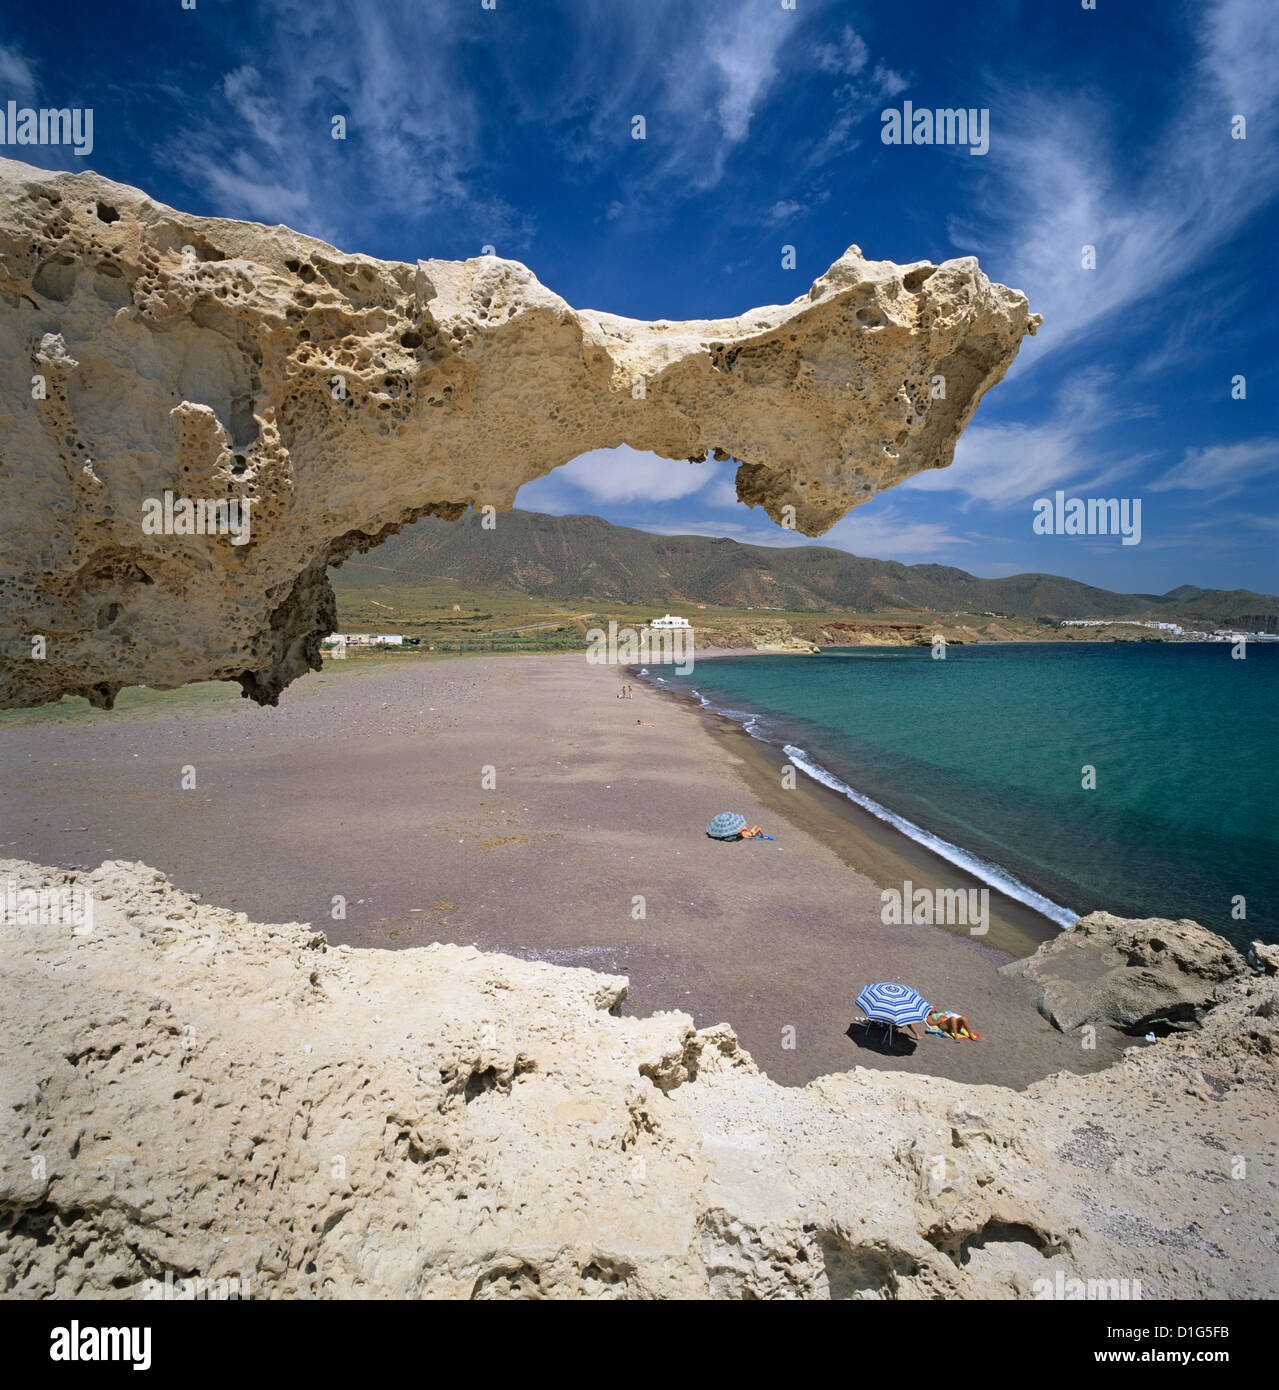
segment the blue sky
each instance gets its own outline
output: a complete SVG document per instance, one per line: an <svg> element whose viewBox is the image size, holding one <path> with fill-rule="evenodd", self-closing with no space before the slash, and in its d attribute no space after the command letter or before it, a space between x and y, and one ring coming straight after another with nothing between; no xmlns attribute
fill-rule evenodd
<svg viewBox="0 0 1279 1390"><path fill-rule="evenodd" d="M526 264L569 303L644 318L715 317L796 298L851 243L873 258L907 262L976 254L990 277L1022 289L1046 322L961 439L954 466L889 489L817 541L875 557L954 564L987 577L1041 569L1128 591L1163 591L1178 584L1279 590L1279 435L1273 251L1279 244L1279 6L1272 0L1096 0L952 0L910 3L758 0L518 0L340 4L311 0L246 5L171 0L143 6L10 7L0 23L0 101L95 109L93 154L21 146L7 152L54 168L92 168L188 211L286 223L347 249L395 259L475 256L485 244ZM581 459L522 490L517 504L534 510L596 513L621 524L786 545L797 538L734 500L731 464L691 466L622 450ZM1142 499L1142 541L1034 535L1032 501L1060 487L1069 494ZM990 150L882 144L880 112L908 98L918 107L989 108ZM347 117L348 139L331 139L332 115ZM1097 270L1081 269L1082 245L1097 247ZM1233 116L1247 117L1247 139L1231 139ZM1246 376L1246 400L1231 399L1234 376ZM631 139L634 115L645 116L647 139ZM782 269L782 246L795 246L797 268Z"/></svg>

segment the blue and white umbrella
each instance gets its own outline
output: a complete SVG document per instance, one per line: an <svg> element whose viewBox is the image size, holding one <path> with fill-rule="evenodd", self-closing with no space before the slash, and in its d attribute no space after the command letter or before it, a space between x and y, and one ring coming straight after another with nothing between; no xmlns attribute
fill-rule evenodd
<svg viewBox="0 0 1279 1390"><path fill-rule="evenodd" d="M907 1023L922 1021L930 1011L930 1006L915 989L894 982L879 982L865 987L859 994L856 1001L868 1020L880 1021L900 1026Z"/></svg>
<svg viewBox="0 0 1279 1390"><path fill-rule="evenodd" d="M731 812L722 812L715 816L706 826L706 833L713 838L720 839L730 839L739 834L747 825L746 819L742 814Z"/></svg>

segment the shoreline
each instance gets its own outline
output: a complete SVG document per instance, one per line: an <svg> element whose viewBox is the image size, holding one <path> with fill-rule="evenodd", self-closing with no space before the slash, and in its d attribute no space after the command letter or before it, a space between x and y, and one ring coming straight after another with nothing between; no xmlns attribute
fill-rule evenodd
<svg viewBox="0 0 1279 1390"><path fill-rule="evenodd" d="M1036 646L1059 645L1072 647L1094 645L1101 646L1142 645L1141 641L1125 639L1079 638L1043 638L1018 637L1014 638L965 638L961 642L951 641L950 646L1000 646L1031 645ZM748 656L813 655L819 654L756 647L728 648L709 647L695 650L696 661L711 660L723 657ZM1226 645L1225 639L1152 638L1144 640L1164 646L1203 646ZM877 644L857 644L848 648L832 643L818 650L874 650ZM878 644L884 650L899 650L912 644ZM1267 635L1257 636L1250 640L1277 642L1279 638Z"/></svg>
<svg viewBox="0 0 1279 1390"><path fill-rule="evenodd" d="M3 840L10 855L48 864L144 861L184 889L256 921L306 921L336 944L396 950L437 941L629 977L628 1016L682 1009L702 1028L729 1022L763 1071L786 1087L863 1066L1020 1089L1058 1071L1092 1072L1111 1064L1135 1040L1104 1030L1088 1052L1037 1014L1021 984L997 972L1009 958L1031 952L1044 935L1010 921L994 893L987 937L925 924L883 924L882 886L960 881L902 850L901 837L866 815L859 826L831 794L804 779L787 791L754 740L724 720L697 718L638 680L634 701L617 701L620 668L591 666L578 655L529 655L389 664L355 679L318 673L290 687L275 710L234 699L193 712L158 706L125 721L94 717L11 727L0 751L0 776L33 794L6 809ZM935 1005L968 1013L986 1041L881 1044L854 1027L858 989L879 979L911 984ZM777 841L725 845L704 836L707 819L731 808L772 829ZM196 766L199 787L182 791L175 769Z"/></svg>
<svg viewBox="0 0 1279 1390"><path fill-rule="evenodd" d="M982 942L1010 959L1026 957L1065 929L1031 906L1021 902L910 837L802 770L793 790L783 788L781 772L793 764L780 745L754 737L733 717L705 706L685 691L658 685L635 672L635 678L659 696L700 717L710 735L730 742L743 763L742 775L752 793L776 815L822 842L850 869L870 879L880 888L901 888L904 881L943 889L990 890L990 924ZM972 935L965 927L931 923L931 928L967 939Z"/></svg>
<svg viewBox="0 0 1279 1390"><path fill-rule="evenodd" d="M728 661L725 667L651 662L636 679L728 719L745 730L776 772L785 761L798 777L829 787L853 823L869 815L990 889L992 898L1018 902L1062 930L1095 910L1132 918L1194 919L1244 951L1252 938L1275 942L1273 837L1268 828L1265 782L1247 750L1270 724L1279 652L1257 649L1258 678L1234 695L1232 663L1201 643L1163 643L1132 647L1057 643L981 646L964 655L966 684L1007 718L983 723L982 706L951 704L930 686L918 709L895 706L896 670L919 682L930 653L880 648L829 650L814 668L798 660ZM1079 798L1074 792L1075 744L1086 746L1088 693L1106 693L1113 742L1108 800ZM1185 760L1168 763L1166 750L1180 737L1231 775L1197 783ZM857 671L867 676L866 694L880 714L869 724L859 710ZM1027 693L1041 688L1051 718L1042 718ZM1187 858L1179 842L1188 836L1197 850ZM1156 691L1178 691L1184 698L1154 698Z"/></svg>

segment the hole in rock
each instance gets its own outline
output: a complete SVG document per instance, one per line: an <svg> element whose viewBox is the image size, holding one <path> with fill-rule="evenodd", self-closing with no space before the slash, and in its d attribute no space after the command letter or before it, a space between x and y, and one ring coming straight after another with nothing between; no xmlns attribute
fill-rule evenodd
<svg viewBox="0 0 1279 1390"><path fill-rule="evenodd" d="M32 280L32 288L42 297L62 302L69 299L74 289L76 278L76 268L71 257L64 255L57 255L43 262L38 268Z"/></svg>
<svg viewBox="0 0 1279 1390"><path fill-rule="evenodd" d="M921 266L907 273L903 278L904 287L912 293L917 292L923 285L935 272L937 268L933 266Z"/></svg>
<svg viewBox="0 0 1279 1390"><path fill-rule="evenodd" d="M734 464L722 450L723 464L706 463L707 448L700 451L702 459L695 465L688 458L668 459L623 444L613 448L600 448L583 454L544 477L525 484L517 493L516 507L531 512L546 513L567 511L586 516L598 513L602 502L643 507L679 502L680 517L689 516L691 526L738 507L734 485ZM619 598L627 597L621 592L602 592L600 597Z"/></svg>

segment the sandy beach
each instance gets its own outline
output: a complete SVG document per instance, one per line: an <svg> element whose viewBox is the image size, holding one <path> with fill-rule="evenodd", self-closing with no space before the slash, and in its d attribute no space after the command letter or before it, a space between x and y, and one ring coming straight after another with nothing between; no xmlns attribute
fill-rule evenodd
<svg viewBox="0 0 1279 1390"><path fill-rule="evenodd" d="M880 888L895 885L972 886L961 874L809 781L787 791L766 752L734 727L636 683L632 700L619 700L620 672L570 656L337 662L286 690L277 709L256 709L227 686L130 712L8 716L0 750L9 797L0 834L6 855L83 867L108 859L144 860L184 887L260 921L308 920L334 943L394 948L446 941L629 976L628 1013L686 1009L700 1027L727 1020L769 1075L789 1085L862 1065L1021 1087L1056 1070L1089 1071L1108 1064L1131 1039L1101 1036L1094 1052L1054 1030L996 970L1012 954L1028 954L1054 927L992 893L990 933L982 938L933 926L883 926ZM916 985L935 1005L967 1013L984 1040L960 1043L933 1038L887 1050L851 1029L859 987L880 978ZM736 809L777 836L773 842L719 844L703 835L705 821L722 809Z"/></svg>

